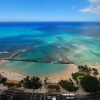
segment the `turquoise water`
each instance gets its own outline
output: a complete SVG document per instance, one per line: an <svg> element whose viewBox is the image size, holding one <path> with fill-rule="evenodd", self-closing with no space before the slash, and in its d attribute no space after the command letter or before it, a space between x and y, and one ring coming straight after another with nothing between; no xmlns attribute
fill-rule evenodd
<svg viewBox="0 0 100 100"><path fill-rule="evenodd" d="M45 76L54 74L64 71L67 67L67 65L53 64L39 63L29 62L31 63L27 62L23 62L15 61L16 62L12 61L8 61L10 62L5 63L1 66L0 67L0 68L7 69L12 71L19 72L23 74L33 76L31 75L40 76L44 76L45 74Z"/></svg>
<svg viewBox="0 0 100 100"><path fill-rule="evenodd" d="M96 63L96 62L100 63L100 23L94 22L96 23L78 22L69 22L71 23L63 22L41 22L33 23L0 23L0 58L6 58L17 52L21 52L11 58L16 59L26 60L29 59L38 61L36 62L38 63L33 62L13 61L9 61L1 65L0 66L1 70L2 68L19 72L29 75L36 75L38 76L49 75L61 72L65 70L68 66L67 64L61 64L62 62L65 63L73 63L77 65L92 65Z"/></svg>

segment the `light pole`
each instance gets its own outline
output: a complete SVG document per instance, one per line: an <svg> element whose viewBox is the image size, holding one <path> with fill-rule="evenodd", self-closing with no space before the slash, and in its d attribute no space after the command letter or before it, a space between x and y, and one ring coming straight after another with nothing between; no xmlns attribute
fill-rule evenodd
<svg viewBox="0 0 100 100"><path fill-rule="evenodd" d="M47 89L47 85L45 85L45 90L46 88L44 95L44 100L46 99L46 95Z"/></svg>
<svg viewBox="0 0 100 100"><path fill-rule="evenodd" d="M44 100L46 99L46 94L44 92Z"/></svg>
<svg viewBox="0 0 100 100"><path fill-rule="evenodd" d="M34 91L34 85L33 87L33 93Z"/></svg>
<svg viewBox="0 0 100 100"><path fill-rule="evenodd" d="M30 100L32 99L33 93L32 93ZM34 85L33 87L33 91L34 93Z"/></svg>

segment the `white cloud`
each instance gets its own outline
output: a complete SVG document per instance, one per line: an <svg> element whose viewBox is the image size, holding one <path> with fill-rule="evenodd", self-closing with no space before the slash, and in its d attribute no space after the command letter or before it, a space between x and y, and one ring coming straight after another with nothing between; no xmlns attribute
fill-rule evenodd
<svg viewBox="0 0 100 100"><path fill-rule="evenodd" d="M98 4L96 5L100 4L100 0L89 0L91 4Z"/></svg>
<svg viewBox="0 0 100 100"><path fill-rule="evenodd" d="M87 12L91 13L100 14L100 6L94 7L95 6L90 6L81 10L78 11L83 12L85 13Z"/></svg>
<svg viewBox="0 0 100 100"><path fill-rule="evenodd" d="M85 13L87 12L90 13L100 14L100 0L87 0L92 4L90 6L85 8L81 10L78 11Z"/></svg>

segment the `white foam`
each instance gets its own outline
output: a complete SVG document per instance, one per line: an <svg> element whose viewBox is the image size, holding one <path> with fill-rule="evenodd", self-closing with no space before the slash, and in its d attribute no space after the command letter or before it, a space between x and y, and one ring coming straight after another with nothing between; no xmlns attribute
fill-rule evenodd
<svg viewBox="0 0 100 100"><path fill-rule="evenodd" d="M0 54L6 53L6 54L10 52L5 51L1 51L3 52L0 52Z"/></svg>
<svg viewBox="0 0 100 100"><path fill-rule="evenodd" d="M25 52L27 50L17 50L20 52Z"/></svg>
<svg viewBox="0 0 100 100"><path fill-rule="evenodd" d="M56 60L55 63L57 62Z"/></svg>
<svg viewBox="0 0 100 100"><path fill-rule="evenodd" d="M63 60L61 59L63 58L59 58L59 61Z"/></svg>
<svg viewBox="0 0 100 100"><path fill-rule="evenodd" d="M55 62L53 61L50 63L53 64Z"/></svg>

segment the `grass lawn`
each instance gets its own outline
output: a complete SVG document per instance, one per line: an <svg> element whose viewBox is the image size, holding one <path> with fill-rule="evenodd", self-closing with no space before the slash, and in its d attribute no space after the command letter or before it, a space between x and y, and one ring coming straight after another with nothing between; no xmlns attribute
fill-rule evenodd
<svg viewBox="0 0 100 100"><path fill-rule="evenodd" d="M77 78L81 76L86 76L86 74L77 72L77 73L72 74L73 79L77 82L78 82Z"/></svg>

